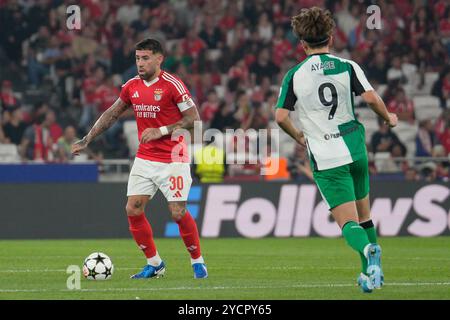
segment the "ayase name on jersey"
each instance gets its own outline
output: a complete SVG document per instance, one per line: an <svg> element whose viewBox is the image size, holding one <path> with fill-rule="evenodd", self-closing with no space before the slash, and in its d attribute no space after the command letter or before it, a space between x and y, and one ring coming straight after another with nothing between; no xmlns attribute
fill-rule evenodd
<svg viewBox="0 0 450 320"><path fill-rule="evenodd" d="M335 69L335 66L334 61L324 61L326 62L322 62L315 64L311 64L311 71L326 70Z"/></svg>

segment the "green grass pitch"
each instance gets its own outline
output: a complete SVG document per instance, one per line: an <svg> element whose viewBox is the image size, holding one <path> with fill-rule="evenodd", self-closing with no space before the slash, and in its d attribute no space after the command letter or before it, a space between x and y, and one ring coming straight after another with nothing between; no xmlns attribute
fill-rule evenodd
<svg viewBox="0 0 450 320"><path fill-rule="evenodd" d="M0 241L0 299L202 299L358 299L450 299L450 237L424 238L399 237L378 239L383 249L382 261L386 284L382 289L364 295L356 285L360 262L359 256L348 247L343 239L306 238L224 239L202 239L202 248L209 272L209 279L194 280L189 258L181 239L156 239L159 253L167 265L166 276L159 279L135 280L129 279L130 274L139 271L146 262L132 239L108 240L56 240L34 241ZM70 275L65 272L69 265L81 265L86 255L96 251L102 251L110 256L115 266L113 277L106 281L91 281L81 278L81 290L68 290L65 283Z"/></svg>

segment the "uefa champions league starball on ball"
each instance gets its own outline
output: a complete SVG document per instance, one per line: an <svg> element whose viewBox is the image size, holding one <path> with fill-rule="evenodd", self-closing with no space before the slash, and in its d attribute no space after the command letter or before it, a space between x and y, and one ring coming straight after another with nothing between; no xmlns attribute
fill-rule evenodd
<svg viewBox="0 0 450 320"><path fill-rule="evenodd" d="M83 274L87 280L106 280L111 278L114 270L113 264L110 258L105 254L101 252L94 252L87 257L84 261L83 266Z"/></svg>

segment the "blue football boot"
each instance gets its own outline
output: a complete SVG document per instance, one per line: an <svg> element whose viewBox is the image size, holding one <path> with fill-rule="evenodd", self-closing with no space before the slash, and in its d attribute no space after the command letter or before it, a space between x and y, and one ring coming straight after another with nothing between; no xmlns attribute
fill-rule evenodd
<svg viewBox="0 0 450 320"><path fill-rule="evenodd" d="M363 281L362 276L363 274L361 273L358 277L357 282L358 286L362 286L361 285ZM385 285L384 284L384 275L382 271L381 276L381 286Z"/></svg>
<svg viewBox="0 0 450 320"><path fill-rule="evenodd" d="M207 278L208 276L208 274L206 266L204 263L195 263L192 265L194 273L194 278L196 279Z"/></svg>
<svg viewBox="0 0 450 320"><path fill-rule="evenodd" d="M376 244L370 244L368 251L368 258L367 256L368 261L367 274L371 280L373 284L374 288L380 289L382 285L382 280L384 283L384 276L381 267L381 247Z"/></svg>
<svg viewBox="0 0 450 320"><path fill-rule="evenodd" d="M146 265L141 272L131 276L131 279L136 279L155 278L159 278L165 275L165 263L162 261L160 265L156 267L150 265Z"/></svg>
<svg viewBox="0 0 450 320"><path fill-rule="evenodd" d="M373 291L374 287L371 279L366 275L362 273L361 272L357 280L358 286L360 286L363 292L366 293L370 293Z"/></svg>

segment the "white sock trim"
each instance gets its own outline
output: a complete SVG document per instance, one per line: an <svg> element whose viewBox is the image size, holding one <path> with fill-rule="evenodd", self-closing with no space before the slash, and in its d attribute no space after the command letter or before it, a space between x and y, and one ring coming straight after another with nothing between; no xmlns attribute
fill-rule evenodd
<svg viewBox="0 0 450 320"><path fill-rule="evenodd" d="M363 251L364 253L364 255L367 259L368 257L368 251L371 244L369 244L365 246Z"/></svg>
<svg viewBox="0 0 450 320"><path fill-rule="evenodd" d="M159 255L157 251L156 254L156 255L150 258L147 258L147 262L148 264L156 267L160 265L162 261L162 260Z"/></svg>
<svg viewBox="0 0 450 320"><path fill-rule="evenodd" d="M191 258L191 265L195 264L196 263L203 263L204 265L204 260L202 256L198 257L200 258L194 259Z"/></svg>

